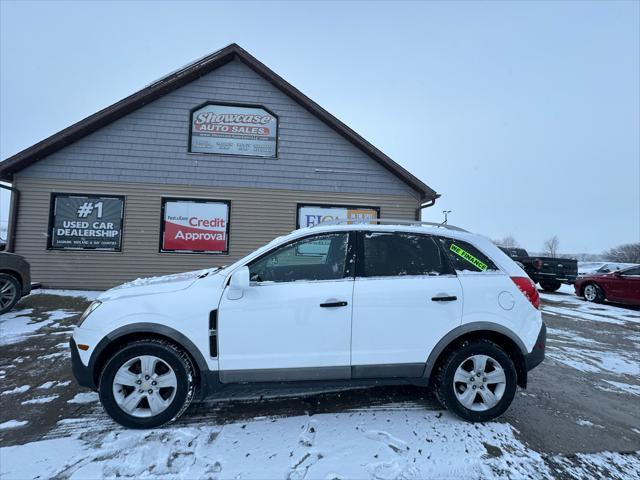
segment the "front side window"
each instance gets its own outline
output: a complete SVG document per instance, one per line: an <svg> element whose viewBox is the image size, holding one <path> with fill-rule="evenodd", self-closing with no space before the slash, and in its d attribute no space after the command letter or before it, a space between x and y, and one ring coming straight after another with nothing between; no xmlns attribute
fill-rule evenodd
<svg viewBox="0 0 640 480"><path fill-rule="evenodd" d="M622 272L621 273L622 276L640 276L640 267L635 267L637 268L632 268L624 271Z"/></svg>
<svg viewBox="0 0 640 480"><path fill-rule="evenodd" d="M410 276L423 275L439 275L445 273L452 273L435 240L431 236L407 233L381 232L369 232L364 234L363 245L364 249L363 276L368 277Z"/></svg>
<svg viewBox="0 0 640 480"><path fill-rule="evenodd" d="M488 273L499 271L499 270L492 260L470 243L443 237L441 241L445 250L447 253L452 264L456 271L461 272Z"/></svg>
<svg viewBox="0 0 640 480"><path fill-rule="evenodd" d="M348 255L349 233L338 233L313 236L290 243L271 252L253 262L249 266L251 282L285 282L331 280L337 280L345 277L348 265L347 259Z"/></svg>

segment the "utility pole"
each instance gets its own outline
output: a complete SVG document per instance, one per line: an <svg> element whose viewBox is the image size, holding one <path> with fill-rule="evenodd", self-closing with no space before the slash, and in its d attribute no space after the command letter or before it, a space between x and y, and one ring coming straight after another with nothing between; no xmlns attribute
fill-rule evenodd
<svg viewBox="0 0 640 480"><path fill-rule="evenodd" d="M446 225L448 221L448 214L453 212L450 210L443 210L444 218L444 220L442 224Z"/></svg>

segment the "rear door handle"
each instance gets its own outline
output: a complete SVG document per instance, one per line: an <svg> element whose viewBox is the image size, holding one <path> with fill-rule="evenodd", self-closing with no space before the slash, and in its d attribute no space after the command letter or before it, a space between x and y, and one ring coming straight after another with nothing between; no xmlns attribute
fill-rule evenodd
<svg viewBox="0 0 640 480"><path fill-rule="evenodd" d="M444 302L455 301L457 300L457 296L435 296L437 297L432 297L431 300L437 302Z"/></svg>
<svg viewBox="0 0 640 480"><path fill-rule="evenodd" d="M334 301L332 302L320 303L320 307L324 308L343 307L348 305L348 302L344 301Z"/></svg>

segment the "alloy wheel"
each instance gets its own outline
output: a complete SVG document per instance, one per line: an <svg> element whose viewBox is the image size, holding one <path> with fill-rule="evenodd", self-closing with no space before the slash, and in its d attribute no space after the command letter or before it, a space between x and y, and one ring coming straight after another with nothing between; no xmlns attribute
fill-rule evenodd
<svg viewBox="0 0 640 480"><path fill-rule="evenodd" d="M584 294L585 298L589 301L593 301L596 299L597 295L597 290L595 286L596 285L590 284L585 287Z"/></svg>
<svg viewBox="0 0 640 480"><path fill-rule="evenodd" d="M161 413L170 406L176 394L177 386L177 378L175 372L168 363L158 357L150 355L142 355L133 358L124 363L117 371L113 381L113 395L118 406L129 415L140 418L155 416Z"/></svg>
<svg viewBox="0 0 640 480"><path fill-rule="evenodd" d="M5 279L0 281L0 310L5 308L13 303L17 294L17 290L14 283Z"/></svg>
<svg viewBox="0 0 640 480"><path fill-rule="evenodd" d="M477 354L469 357L463 361L455 371L453 382L454 392L459 402L466 408L473 411L486 411L496 406L503 396L506 388L506 377L504 369L496 360L489 356Z"/></svg>

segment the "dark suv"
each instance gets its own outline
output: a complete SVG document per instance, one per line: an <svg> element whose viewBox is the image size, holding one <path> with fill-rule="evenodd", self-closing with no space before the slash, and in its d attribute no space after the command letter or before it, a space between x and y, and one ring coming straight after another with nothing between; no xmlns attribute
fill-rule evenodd
<svg viewBox="0 0 640 480"><path fill-rule="evenodd" d="M14 306L21 297L30 293L31 287L30 265L22 256L7 252L0 251L0 314L7 312Z"/></svg>

